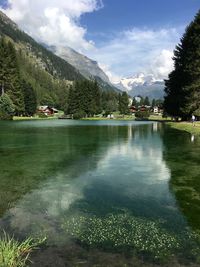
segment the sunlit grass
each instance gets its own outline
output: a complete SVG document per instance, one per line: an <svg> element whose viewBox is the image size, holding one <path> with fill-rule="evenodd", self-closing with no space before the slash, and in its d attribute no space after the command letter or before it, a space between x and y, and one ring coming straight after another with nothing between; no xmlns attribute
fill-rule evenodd
<svg viewBox="0 0 200 267"><path fill-rule="evenodd" d="M11 237L4 232L2 237L0 240L0 266L3 267L25 267L27 263L29 260L30 253L36 249L44 242L46 238L38 239L34 239L30 237L25 240L22 242L20 242Z"/></svg>
<svg viewBox="0 0 200 267"><path fill-rule="evenodd" d="M191 122L167 122L168 125L173 128L176 129L188 132L192 134L200 134L200 122L195 122L194 127Z"/></svg>

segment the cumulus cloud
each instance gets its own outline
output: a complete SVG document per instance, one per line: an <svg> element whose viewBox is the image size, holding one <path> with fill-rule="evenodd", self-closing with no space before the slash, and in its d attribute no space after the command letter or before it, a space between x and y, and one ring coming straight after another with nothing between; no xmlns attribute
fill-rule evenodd
<svg viewBox="0 0 200 267"><path fill-rule="evenodd" d="M163 50L158 55L158 56L153 59L150 70L151 73L154 74L155 78L159 79L160 78L166 78L168 75L172 70L174 66L172 58L173 56L173 52L165 49Z"/></svg>
<svg viewBox="0 0 200 267"><path fill-rule="evenodd" d="M38 40L47 44L56 46L56 47L68 45L80 51L91 49L94 45L92 41L88 41L85 37L87 30L79 24L79 20L82 14L95 11L102 7L102 3L101 0L36 0L8 0L8 5L3 8L2 6L2 11L4 12L20 26L24 30Z"/></svg>
<svg viewBox="0 0 200 267"><path fill-rule="evenodd" d="M100 66L107 74L112 81L118 80L122 77L126 77L139 72L146 74L152 73L158 79L166 78L173 67L172 57L175 46L179 41L180 37L183 33L184 27L176 28L166 28L154 30L145 28L133 28L129 30L113 33L101 39L101 43L95 44L93 40L86 39L87 29L80 24L80 18L83 14L95 11L103 7L102 0L12 0L7 0L7 5L0 9L17 23L21 28L37 40L51 46L56 46L58 55L62 47L68 46L78 51L83 53L89 57L98 61Z"/></svg>
<svg viewBox="0 0 200 267"><path fill-rule="evenodd" d="M135 73L142 72L146 74L152 73L158 79L165 79L169 73L173 68L173 60L172 62L173 51L181 36L184 28L181 27L176 29L172 28L154 30L133 28L134 29L118 33L108 42L100 45L93 51L89 51L88 56L95 58L101 65L106 66L104 69L112 80L116 81L116 77L127 76L133 75Z"/></svg>

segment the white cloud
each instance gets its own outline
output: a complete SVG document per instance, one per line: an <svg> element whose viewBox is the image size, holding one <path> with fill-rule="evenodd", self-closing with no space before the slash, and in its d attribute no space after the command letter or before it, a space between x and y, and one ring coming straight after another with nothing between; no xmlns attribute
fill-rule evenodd
<svg viewBox="0 0 200 267"><path fill-rule="evenodd" d="M156 78L161 79L166 78L168 74L173 68L173 63L172 59L174 47L178 43L183 31L183 27L177 28L179 29L170 28L154 30L144 29L139 29L135 28L131 30L127 31L121 32L116 35L108 42L102 44L93 51L88 51L87 55L91 57L96 59L101 65L106 66L105 70L111 79L112 80L116 80L116 77L124 76L126 77L132 75L135 73L142 72L146 74L150 73L154 74ZM112 78L113 72L114 74Z"/></svg>
<svg viewBox="0 0 200 267"><path fill-rule="evenodd" d="M69 46L76 50L85 54L89 57L96 60L112 81L132 75L139 72L146 74L150 73L154 74L156 78L161 79L166 78L173 67L172 57L175 46L179 41L185 27L176 28L166 28L154 30L146 28L141 29L137 28L119 32L110 35L110 40L106 35L106 41L96 45L93 40L87 40L86 35L87 29L80 24L80 16L89 12L93 12L103 7L102 0L8 0L9 8L2 10L24 30L36 39L49 45L54 45L59 53L61 47Z"/></svg>
<svg viewBox="0 0 200 267"><path fill-rule="evenodd" d="M160 54L152 61L151 68L151 73L154 74L155 78L166 78L171 71L172 71L174 65L173 62L172 58L173 56L173 52L165 49L160 52Z"/></svg>
<svg viewBox="0 0 200 267"><path fill-rule="evenodd" d="M24 30L35 38L49 45L55 45L56 47L68 45L80 51L85 50L91 49L93 46L93 42L86 40L86 28L82 27L79 23L80 16L85 13L92 12L102 7L102 3L101 0L33 0L8 0L9 8L3 11L12 19Z"/></svg>

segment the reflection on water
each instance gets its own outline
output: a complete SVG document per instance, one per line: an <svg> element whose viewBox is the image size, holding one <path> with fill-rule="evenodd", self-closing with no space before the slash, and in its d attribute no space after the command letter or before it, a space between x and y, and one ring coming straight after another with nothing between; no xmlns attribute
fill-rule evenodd
<svg viewBox="0 0 200 267"><path fill-rule="evenodd" d="M96 219L101 225L108 222L111 215L118 220L121 216L134 225L138 224L145 229L149 227L159 233L161 242L155 238L155 243L164 242L160 246L167 243L173 233L182 235L182 231L187 227L186 219L179 210L173 194L169 189L169 183L171 176L171 169L166 148L168 143L162 141L163 135L162 125L155 123L116 122L57 122L26 122L10 124L1 124L0 150L1 154L0 169L0 197L1 201L0 208L0 225L8 231L18 236L35 235L48 235L48 245L66 246L71 239L71 234L62 226L69 219L84 217L86 221ZM148 246L146 251L154 255L152 249ZM124 231L124 222L119 231ZM167 250L160 250L167 255ZM170 243L171 249L176 247ZM76 236L81 241L81 236ZM98 247L98 241L94 244Z"/></svg>

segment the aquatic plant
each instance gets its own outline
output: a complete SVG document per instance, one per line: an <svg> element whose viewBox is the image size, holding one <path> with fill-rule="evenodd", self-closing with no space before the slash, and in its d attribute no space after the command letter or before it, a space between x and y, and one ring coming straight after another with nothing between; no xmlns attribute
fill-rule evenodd
<svg viewBox="0 0 200 267"><path fill-rule="evenodd" d="M110 215L106 217L88 216L78 216L65 219L62 228L70 235L81 243L91 247L100 247L106 249L124 249L133 248L136 252L153 257L155 259L164 259L174 255L172 254L180 248L180 243L178 238L164 229L160 227L159 223L134 217L128 214L123 214L119 215Z"/></svg>
<svg viewBox="0 0 200 267"><path fill-rule="evenodd" d="M20 242L11 237L7 234L4 231L2 238L0 238L0 266L3 267L25 267L29 259L30 253L34 250L45 241L46 238L36 239L34 239L30 237L25 240L22 242Z"/></svg>

